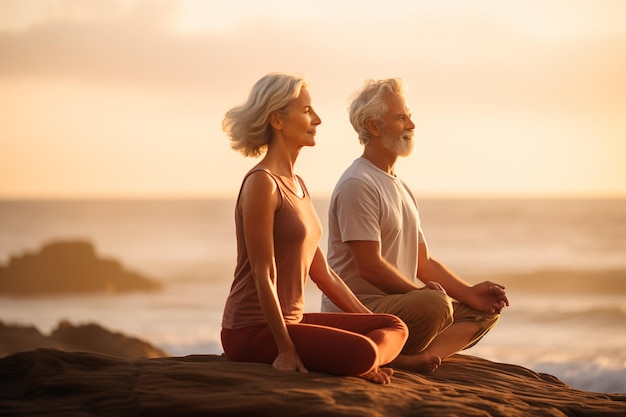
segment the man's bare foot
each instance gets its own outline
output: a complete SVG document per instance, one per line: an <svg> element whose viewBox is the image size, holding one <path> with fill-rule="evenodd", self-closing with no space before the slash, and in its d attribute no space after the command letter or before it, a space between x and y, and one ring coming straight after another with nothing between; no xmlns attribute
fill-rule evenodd
<svg viewBox="0 0 626 417"><path fill-rule="evenodd" d="M390 377L393 373L393 369L389 368L377 368L369 372L359 376L368 381L380 384L389 384L391 381Z"/></svg>
<svg viewBox="0 0 626 417"><path fill-rule="evenodd" d="M423 373L434 372L441 364L441 357L434 355L429 355L422 352L417 354L409 355L400 355L389 365L402 369Z"/></svg>

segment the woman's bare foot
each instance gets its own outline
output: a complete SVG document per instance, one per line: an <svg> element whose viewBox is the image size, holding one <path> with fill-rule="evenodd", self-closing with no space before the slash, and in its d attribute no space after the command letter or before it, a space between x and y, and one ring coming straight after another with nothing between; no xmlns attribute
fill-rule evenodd
<svg viewBox="0 0 626 417"><path fill-rule="evenodd" d="M441 357L434 355L429 355L422 352L417 354L409 355L400 355L389 365L402 369L423 373L434 372L441 364Z"/></svg>
<svg viewBox="0 0 626 417"><path fill-rule="evenodd" d="M393 369L389 368L377 368L369 372L359 376L368 381L376 383L385 385L391 382L390 378L393 373Z"/></svg>

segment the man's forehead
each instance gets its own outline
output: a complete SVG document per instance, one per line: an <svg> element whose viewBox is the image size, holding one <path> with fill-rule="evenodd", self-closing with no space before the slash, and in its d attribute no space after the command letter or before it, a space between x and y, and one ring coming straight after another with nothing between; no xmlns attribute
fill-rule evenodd
<svg viewBox="0 0 626 417"><path fill-rule="evenodd" d="M400 95L388 95L386 100L388 107L388 113L393 114L411 114L410 110L405 100L404 96Z"/></svg>

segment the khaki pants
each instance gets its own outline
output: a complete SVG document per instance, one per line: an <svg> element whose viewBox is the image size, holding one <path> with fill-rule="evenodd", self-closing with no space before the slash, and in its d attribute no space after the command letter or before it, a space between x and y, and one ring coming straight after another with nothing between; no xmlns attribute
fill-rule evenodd
<svg viewBox="0 0 626 417"><path fill-rule="evenodd" d="M413 354L423 351L438 335L455 322L475 322L479 328L476 334L463 349L467 349L474 345L495 325L499 318L499 314L488 314L477 311L451 298L441 291L425 289L413 291L405 294L396 294L384 296L365 297L361 300L371 311L378 313L386 313L395 315L404 321L409 330L409 336L402 351L403 354Z"/></svg>

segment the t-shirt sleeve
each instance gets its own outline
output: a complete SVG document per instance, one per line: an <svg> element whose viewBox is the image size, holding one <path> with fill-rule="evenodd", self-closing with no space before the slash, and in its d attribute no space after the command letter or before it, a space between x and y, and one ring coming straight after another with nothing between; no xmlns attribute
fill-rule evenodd
<svg viewBox="0 0 626 417"><path fill-rule="evenodd" d="M350 178L338 186L335 195L334 207L340 232L342 242L359 240L368 241L381 241L380 222L380 196L375 191L374 187L368 185L363 181L359 179Z"/></svg>

